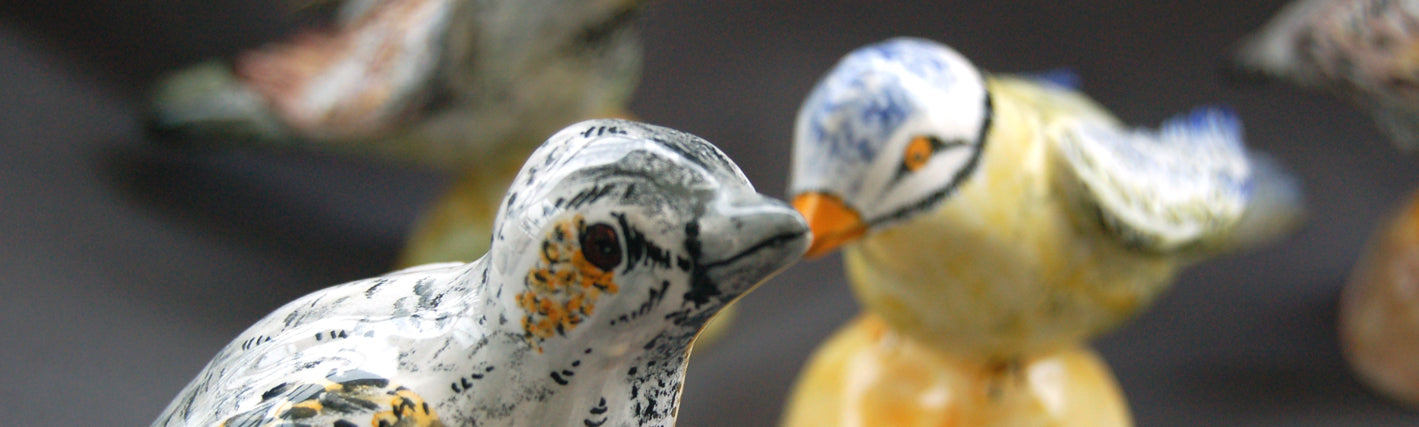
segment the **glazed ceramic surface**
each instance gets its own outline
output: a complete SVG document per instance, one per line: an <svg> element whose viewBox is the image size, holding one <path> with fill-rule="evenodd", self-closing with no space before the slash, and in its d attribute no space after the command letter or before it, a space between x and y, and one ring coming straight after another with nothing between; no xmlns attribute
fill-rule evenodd
<svg viewBox="0 0 1419 427"><path fill-rule="evenodd" d="M474 262L425 265L318 291L285 305L245 331L220 352L169 406L154 425L266 425L271 424L398 425L668 425L674 422L689 347L706 321L725 305L798 258L808 244L808 228L800 216L784 204L757 194L734 164L709 143L688 134L621 120L596 120L576 124L558 133L532 155L503 201L489 254Z"/></svg>
<svg viewBox="0 0 1419 427"><path fill-rule="evenodd" d="M985 364L942 351L899 335L873 314L864 314L824 344L805 368L786 418L792 426L924 426L1045 425L1090 427L1128 425L1130 417L1126 401L1105 362L1086 347L1069 347L1037 357L1003 363Z"/></svg>
<svg viewBox="0 0 1419 427"><path fill-rule="evenodd" d="M985 392L974 387L1009 381L1010 365L1030 372L1037 361L1078 358L1085 340L1128 319L1165 289L1180 268L1207 255L1268 240L1290 228L1301 207L1295 182L1268 161L1251 157L1243 145L1239 121L1229 111L1203 108L1167 121L1157 130L1130 129L1062 81L986 75L948 47L921 39L894 39L854 51L829 72L805 101L796 126L791 194L814 230L813 256L842 246L850 284L872 318L920 352L940 352L928 370L981 381L943 383L904 401L927 402L929 393L987 397L982 401L952 399L945 408L904 402L901 411L923 410L922 419L936 419L942 413L994 414L946 417L963 423L1085 425L1090 408L1123 408L1106 368L1097 363L1062 363L1063 375L1092 385L1075 390L1063 386L1064 406L1047 417L1005 409L1023 399L1006 392ZM913 382L920 378L882 376L868 389L850 383L857 362L891 367L904 363L865 349L886 344L876 339L842 338L824 349L800 381L787 419L789 425L812 425L801 415L821 412L847 414L839 402L872 400L854 395L894 389L892 381ZM1128 424L1126 411L1108 410L1107 423ZM849 355L867 355L853 362L832 362Z"/></svg>
<svg viewBox="0 0 1419 427"><path fill-rule="evenodd" d="M1399 148L1410 151L1419 146L1419 2L1411 0L1297 0L1280 11L1270 22L1242 41L1234 58L1236 69L1249 76L1284 79L1304 87L1329 91L1348 99L1368 110L1378 125Z"/></svg>
<svg viewBox="0 0 1419 427"><path fill-rule="evenodd" d="M1419 204L1413 197L1375 232L1365 253L1358 262L1342 295L1340 310L1340 339L1345 356L1362 380L1383 394L1401 403L1419 408Z"/></svg>

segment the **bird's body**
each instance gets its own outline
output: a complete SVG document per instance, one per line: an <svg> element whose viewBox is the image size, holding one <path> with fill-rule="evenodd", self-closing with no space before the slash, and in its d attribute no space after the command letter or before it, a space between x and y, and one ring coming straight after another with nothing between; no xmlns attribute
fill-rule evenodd
<svg viewBox="0 0 1419 427"><path fill-rule="evenodd" d="M316 291L271 313L228 344L164 412L154 425L216 425L239 426L300 424L387 425L673 425L689 347L707 320L725 305L796 259L807 246L807 226L789 207L756 194L737 168L713 146L691 135L625 121L601 120L579 123L553 136L526 164L500 209L490 254L469 264L449 263L417 267Z"/></svg>
<svg viewBox="0 0 1419 427"><path fill-rule="evenodd" d="M1115 121L1106 112L1077 93L1010 77L988 78L994 109L990 141L986 143L975 173L957 188L950 201L896 227L884 228L843 249L849 280L861 301L895 325L924 325L900 332L954 351L987 359L1011 358L1013 354L1032 354L1073 344L1121 322L1152 299L1169 283L1181 260L1130 250L1097 229L1079 225L1092 220L1076 210L1060 179L1062 166L1048 133L1051 126L1069 120Z"/></svg>
<svg viewBox="0 0 1419 427"><path fill-rule="evenodd" d="M1379 126L1397 147L1410 152L1419 146L1419 0L1297 0L1285 7L1266 24L1239 44L1228 70L1238 71L1241 76L1283 79L1302 87L1330 92L1355 103L1369 112Z"/></svg>
<svg viewBox="0 0 1419 427"><path fill-rule="evenodd" d="M290 413L292 407L311 398L309 388L353 379L384 382L384 396L364 400L386 406L401 386L435 407L434 416L449 425L471 425L473 420L527 420L528 425L565 423L578 413L593 421L603 418L590 411L608 395L623 408L632 402L614 398L629 396L629 382L624 381L625 371L611 372L609 351L588 340L539 353L526 344L519 311L504 309L496 299L469 285L488 275L487 262L434 264L328 288L289 303L253 325L219 353L204 372L180 394L187 400L176 401L164 418L176 425L241 425L244 419L314 423ZM643 405L672 406L670 389L656 390L654 380L645 389ZM343 419L356 425L369 425L376 411L355 411ZM649 377L663 382L679 368L674 360ZM541 406L527 403L540 400L560 409L554 413ZM576 346L601 350L585 354L570 349ZM575 385L557 383L556 378L577 380Z"/></svg>
<svg viewBox="0 0 1419 427"><path fill-rule="evenodd" d="M799 113L791 194L814 230L813 256L841 246L848 279L866 312L821 348L803 371L786 417L786 425L1036 425L1129 425L1127 407L1108 368L1085 345L1086 340L1125 321L1164 291L1179 269L1211 253L1269 238L1295 215L1298 194L1289 179L1248 159L1235 119L1223 111L1203 110L1167 122L1156 132L1129 128L1074 89L1027 78L983 75L950 48L919 39L895 39L853 51L824 78Z"/></svg>

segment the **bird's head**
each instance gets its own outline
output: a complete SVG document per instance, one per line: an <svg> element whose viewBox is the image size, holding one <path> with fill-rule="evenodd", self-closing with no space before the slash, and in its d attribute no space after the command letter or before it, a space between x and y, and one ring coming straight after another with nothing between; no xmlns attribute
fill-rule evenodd
<svg viewBox="0 0 1419 427"><path fill-rule="evenodd" d="M923 39L899 38L863 47L847 55L817 84L801 108L795 126L793 160L790 188L794 206L808 219L814 238L808 256L819 256L878 227L919 214L938 205L973 172L982 151L991 118L991 102L981 73L964 57L948 47Z"/></svg>
<svg viewBox="0 0 1419 427"><path fill-rule="evenodd" d="M799 258L806 249L810 231L800 215L782 202L757 194L740 170L718 149L698 137L669 129L621 120L594 120L577 123L557 133L532 154L508 193L499 212L490 253L491 269L502 285L500 298L517 307L526 336L538 347L572 335L639 346L667 333L685 345L719 309Z"/></svg>

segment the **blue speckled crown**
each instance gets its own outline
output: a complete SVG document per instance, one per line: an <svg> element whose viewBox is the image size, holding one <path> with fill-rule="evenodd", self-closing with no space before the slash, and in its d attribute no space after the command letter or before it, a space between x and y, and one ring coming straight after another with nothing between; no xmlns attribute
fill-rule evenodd
<svg viewBox="0 0 1419 427"><path fill-rule="evenodd" d="M791 192L826 188L829 184L821 181L831 174L807 174L801 172L826 168L844 171L865 169L853 165L871 163L886 142L905 123L920 116L957 114L978 109L985 92L981 74L967 59L947 46L928 40L913 38L896 38L860 48L846 55L820 82L801 107L795 128L795 173L791 180ZM974 127L980 120L976 117L925 117L949 128L952 122ZM863 180L846 177L835 177L832 182L860 184ZM845 195L856 194L860 188L840 188ZM969 105L967 109L953 107L957 103Z"/></svg>

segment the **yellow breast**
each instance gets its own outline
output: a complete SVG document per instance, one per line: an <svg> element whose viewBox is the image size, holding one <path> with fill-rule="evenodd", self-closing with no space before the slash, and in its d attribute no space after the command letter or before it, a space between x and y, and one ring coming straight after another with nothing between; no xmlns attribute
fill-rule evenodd
<svg viewBox="0 0 1419 427"><path fill-rule="evenodd" d="M1079 95L1014 79L996 78L988 81L994 103L994 118L978 170L933 212L874 232L843 250L849 279L863 304L895 329L926 344L969 357L1002 360L1075 343L1119 323L1170 283L1179 263L1170 257L1130 251L1102 232L1091 212L1078 212L1075 204L1062 199L1053 142L1046 138L1048 127L1073 119L1116 121L1098 106Z"/></svg>

